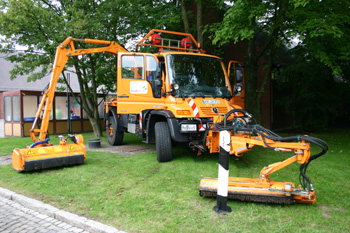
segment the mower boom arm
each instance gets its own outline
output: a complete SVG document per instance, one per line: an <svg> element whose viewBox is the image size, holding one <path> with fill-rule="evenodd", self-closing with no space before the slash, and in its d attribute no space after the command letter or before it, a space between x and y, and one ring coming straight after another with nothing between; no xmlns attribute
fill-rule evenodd
<svg viewBox="0 0 350 233"><path fill-rule="evenodd" d="M78 39L69 37L63 41L57 48L51 76L49 87L44 91L42 100L40 104L37 112L31 129L30 130L30 136L33 142L44 141L48 133L49 118L51 111L57 83L58 79L64 68L69 58L70 57L89 54L96 53L100 53L104 52L116 55L120 52L129 52L120 45L114 41L110 41L90 39ZM76 49L73 41L77 41L85 43L100 45L105 45L107 46L100 47L81 49ZM36 129L35 127L40 116L43 111L42 122L40 128ZM37 139L36 137L36 133L40 133Z"/></svg>
<svg viewBox="0 0 350 233"><path fill-rule="evenodd" d="M273 173L295 162L302 164L307 163L310 157L310 144L305 142L305 140L301 140L300 142L276 142L272 140L268 139L263 139L261 135L259 135L258 139L253 138L249 137L248 138L244 137L242 138L238 136L231 136L231 143L230 154L233 154L237 156L242 155L242 153L251 149L256 145L261 146L266 148L271 147L269 148L274 148L275 151L284 152L293 152L295 155L283 161L275 163L263 168L260 174L260 180L264 181L268 180L268 176ZM243 141L246 145L244 150L241 146L241 148L237 148Z"/></svg>

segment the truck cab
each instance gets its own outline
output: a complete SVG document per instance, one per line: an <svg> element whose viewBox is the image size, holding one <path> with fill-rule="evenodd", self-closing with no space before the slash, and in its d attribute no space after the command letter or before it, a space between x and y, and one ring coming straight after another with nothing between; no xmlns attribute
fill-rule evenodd
<svg viewBox="0 0 350 233"><path fill-rule="evenodd" d="M231 84L223 62L219 57L204 54L197 42L193 39L189 40L192 36L188 33L184 43L180 40L172 39L168 41L157 36L151 34L144 37L149 39L147 46L160 47L159 53L147 53L137 52L133 53L123 52L118 52L117 77L117 97L106 104L106 125L108 141L112 145L122 145L124 132L133 133L144 139L146 143L156 143L157 158L160 163L173 160L172 147L172 142L188 143L190 147L196 148L200 151L205 151L205 132L213 117L219 114L225 114L233 108L240 108L229 102L232 98ZM138 45L145 44L143 39ZM171 44L177 42L178 47ZM191 42L191 48L187 43ZM165 31L157 30L163 33Z"/></svg>

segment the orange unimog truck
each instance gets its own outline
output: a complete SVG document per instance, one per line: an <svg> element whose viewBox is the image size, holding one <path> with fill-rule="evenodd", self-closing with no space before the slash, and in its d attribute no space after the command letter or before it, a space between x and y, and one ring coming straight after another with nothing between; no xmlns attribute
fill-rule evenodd
<svg viewBox="0 0 350 233"><path fill-rule="evenodd" d="M157 53L131 52L119 52L117 68L117 97L105 103L106 109L105 117L108 141L110 145L119 145L123 143L123 137L125 132L136 134L145 139L146 143L156 143L157 159L160 163L173 160L172 147L172 142L187 143L193 148L197 148L199 153L205 148L205 135L207 124L215 116L226 113L234 108L242 108L231 103L233 92L241 93L242 85L233 86L235 82L231 83L222 60L218 56L207 55L191 34L152 29L137 45L136 52L140 46L160 48ZM179 39L166 39L165 35L172 38L179 37Z"/></svg>

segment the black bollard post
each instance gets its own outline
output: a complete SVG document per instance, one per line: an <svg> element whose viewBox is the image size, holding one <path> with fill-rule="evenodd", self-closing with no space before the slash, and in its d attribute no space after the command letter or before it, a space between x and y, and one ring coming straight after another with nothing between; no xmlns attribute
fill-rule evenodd
<svg viewBox="0 0 350 233"><path fill-rule="evenodd" d="M219 162L218 177L217 200L217 205L212 209L216 212L222 214L226 214L231 213L231 209L227 204L228 189L229 167L229 163L230 141L230 135L228 131L220 131L220 145Z"/></svg>

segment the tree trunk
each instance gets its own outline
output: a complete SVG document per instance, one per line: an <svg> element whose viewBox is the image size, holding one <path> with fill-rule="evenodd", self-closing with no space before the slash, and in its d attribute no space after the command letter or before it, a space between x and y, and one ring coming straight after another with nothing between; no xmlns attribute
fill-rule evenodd
<svg viewBox="0 0 350 233"><path fill-rule="evenodd" d="M197 39L198 43L204 44L203 43L203 28L202 11L202 2L201 0L197 0Z"/></svg>
<svg viewBox="0 0 350 233"><path fill-rule="evenodd" d="M92 126L95 138L96 137L101 137L103 136L101 128L101 125L99 117L95 118L91 118L89 117L90 122Z"/></svg>
<svg viewBox="0 0 350 233"><path fill-rule="evenodd" d="M255 38L251 38L253 39L245 40L245 98L246 110L251 113L258 123L261 123L261 111L260 100L258 97L258 88L257 81L258 77L257 76L258 66L256 58L256 51Z"/></svg>
<svg viewBox="0 0 350 233"><path fill-rule="evenodd" d="M184 0L182 0L180 1L182 16L183 23L184 25L185 33L190 33L189 24L187 16L186 6L185 5Z"/></svg>
<svg viewBox="0 0 350 233"><path fill-rule="evenodd" d="M260 87L257 93L258 93L257 98L257 100L260 104L261 96L264 94L266 85L267 85L269 80L271 76L271 72L273 61L274 55L275 57L276 49L275 40L272 40L272 42L269 51L269 55L267 63L265 67L265 75Z"/></svg>
<svg viewBox="0 0 350 233"><path fill-rule="evenodd" d="M97 94L95 93L91 95L91 92L87 95L86 93L89 89L86 82L83 77L83 73L80 68L79 60L75 57L74 62L74 67L75 67L79 83L80 91L80 101L78 98L74 97L76 100L81 106L87 115L92 126L94 133L95 137L101 137L102 135L98 110L97 98ZM93 96L92 99L87 96ZM95 91L96 93L96 88Z"/></svg>

